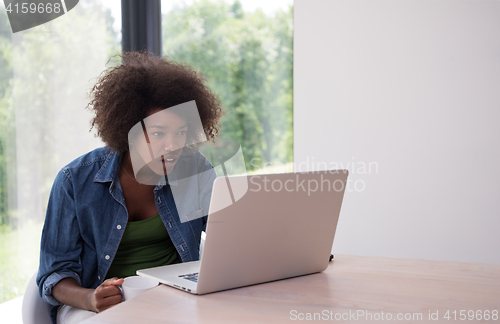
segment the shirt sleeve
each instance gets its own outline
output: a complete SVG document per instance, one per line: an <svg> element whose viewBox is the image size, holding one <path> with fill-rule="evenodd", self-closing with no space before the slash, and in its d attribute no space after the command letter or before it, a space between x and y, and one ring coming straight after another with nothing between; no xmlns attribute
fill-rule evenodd
<svg viewBox="0 0 500 324"><path fill-rule="evenodd" d="M57 175L50 194L44 225L42 233L40 255L40 264L36 280L41 298L53 305L58 305L62 304L52 296L52 289L61 280L67 278L74 278L81 286L82 266L80 262L80 257L82 249L82 242L75 204L73 185L70 173L68 169L63 169Z"/></svg>

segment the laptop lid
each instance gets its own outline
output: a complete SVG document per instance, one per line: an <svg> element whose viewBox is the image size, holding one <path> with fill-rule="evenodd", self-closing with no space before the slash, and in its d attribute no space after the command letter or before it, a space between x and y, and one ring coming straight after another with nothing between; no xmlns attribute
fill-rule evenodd
<svg viewBox="0 0 500 324"><path fill-rule="evenodd" d="M348 170L332 170L303 173L273 174L265 175L224 177L217 178L214 183L207 227L207 234L200 266L197 293L201 294L318 272L326 269L332 246L348 176Z"/></svg>

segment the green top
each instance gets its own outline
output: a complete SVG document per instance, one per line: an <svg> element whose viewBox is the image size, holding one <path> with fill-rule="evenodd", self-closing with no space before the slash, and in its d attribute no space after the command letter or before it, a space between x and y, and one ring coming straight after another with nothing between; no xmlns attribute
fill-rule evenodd
<svg viewBox="0 0 500 324"><path fill-rule="evenodd" d="M132 222L128 222L116 254L106 276L106 279L114 277L122 278L130 276L136 275L136 270L171 264L177 262L177 252L159 215L159 213L151 218L144 220Z"/></svg>

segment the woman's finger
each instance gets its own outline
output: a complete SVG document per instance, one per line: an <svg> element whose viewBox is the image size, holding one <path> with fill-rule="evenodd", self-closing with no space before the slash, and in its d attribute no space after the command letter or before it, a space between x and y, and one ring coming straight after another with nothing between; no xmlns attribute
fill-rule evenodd
<svg viewBox="0 0 500 324"><path fill-rule="evenodd" d="M100 312L102 311L118 304L122 301L122 299L121 295L119 296L115 296L117 295L113 296L97 299L96 304L96 309Z"/></svg>
<svg viewBox="0 0 500 324"><path fill-rule="evenodd" d="M117 286L111 285L107 286L100 286L97 288L96 289L95 294L96 298L104 298L117 295L121 295L121 291L120 290Z"/></svg>
<svg viewBox="0 0 500 324"><path fill-rule="evenodd" d="M124 279L122 278L118 279L120 278L113 277L113 278L106 279L100 286L110 286L114 285L114 286L123 284Z"/></svg>

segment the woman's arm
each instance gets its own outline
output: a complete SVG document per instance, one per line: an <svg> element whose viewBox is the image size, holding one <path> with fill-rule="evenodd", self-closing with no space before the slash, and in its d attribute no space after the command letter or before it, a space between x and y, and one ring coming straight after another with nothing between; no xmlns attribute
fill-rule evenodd
<svg viewBox="0 0 500 324"><path fill-rule="evenodd" d="M100 312L122 302L122 296L120 290L117 286L123 284L123 279L113 278L108 279L95 289L82 288L74 278L65 278L57 283L53 288L52 292L52 296L60 302L67 305L95 312Z"/></svg>
<svg viewBox="0 0 500 324"><path fill-rule="evenodd" d="M78 283L82 284L82 265L80 262L83 242L81 236L79 223L77 218L72 179L68 169L63 169L57 175L51 190L41 239L40 252L40 262L37 277L37 283L39 287L40 296L45 300L52 305L59 305L60 303L52 294L53 288L62 280L70 278Z"/></svg>

